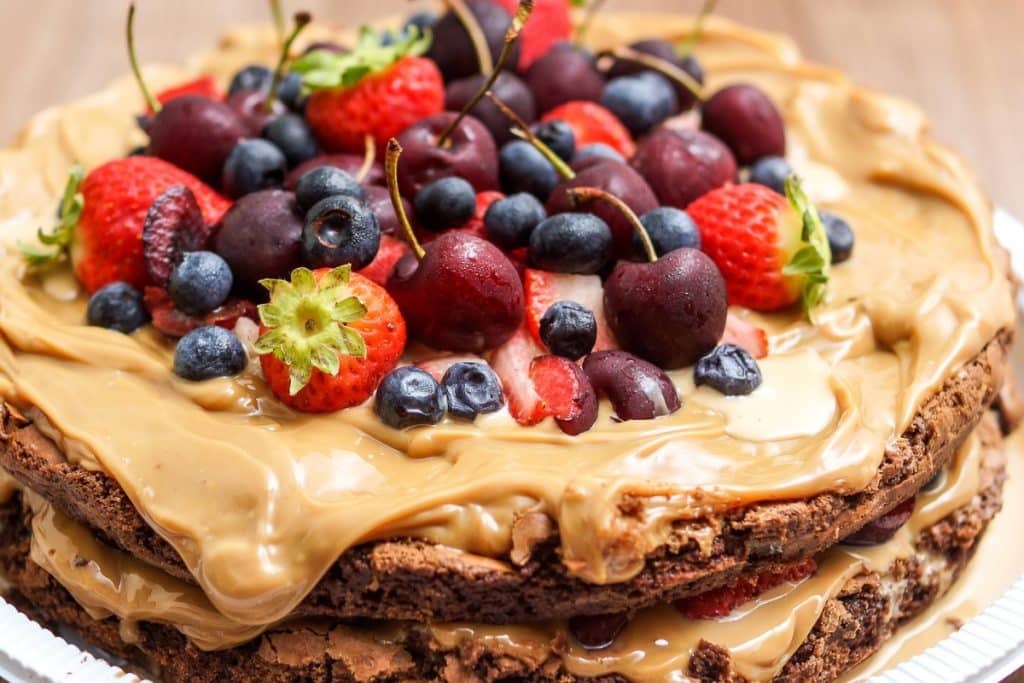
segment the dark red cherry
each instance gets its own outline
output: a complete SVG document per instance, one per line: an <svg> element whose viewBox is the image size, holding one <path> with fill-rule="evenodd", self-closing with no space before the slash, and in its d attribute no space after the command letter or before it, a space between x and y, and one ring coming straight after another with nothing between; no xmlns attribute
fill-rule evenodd
<svg viewBox="0 0 1024 683"><path fill-rule="evenodd" d="M453 11L449 10L432 25L433 40L426 56L434 61L442 73L446 82L452 81L469 76L480 71L479 61L471 40L460 20ZM511 15L502 7L488 0L476 0L466 4L482 30L493 61L497 61L504 45L504 39L512 21ZM515 70L519 59L519 48L516 44L505 67L510 70Z"/></svg>
<svg viewBox="0 0 1024 683"><path fill-rule="evenodd" d="M570 632L585 650L599 650L604 649L612 645L617 637L629 622L626 614L608 614L606 615L581 615L570 618L568 624Z"/></svg>
<svg viewBox="0 0 1024 683"><path fill-rule="evenodd" d="M346 154L331 154L317 156L297 166L288 173L284 182L284 189L294 191L299 179L307 172L322 166L332 166L345 171L354 177L358 175L364 163L364 158L358 155ZM374 162L362 183L364 186L375 185L383 186L385 182L383 167L380 163Z"/></svg>
<svg viewBox="0 0 1024 683"><path fill-rule="evenodd" d="M704 77L704 72L699 62L692 54L685 57L679 57L676 48L671 42L658 39L648 39L631 44L630 47L637 52L659 58L685 71L699 83L703 85ZM637 74L648 69L644 65L625 59L616 59L606 74L609 79ZM692 92L680 83L672 82L677 98L680 111L685 111L691 108L696 102L696 98Z"/></svg>
<svg viewBox="0 0 1024 683"><path fill-rule="evenodd" d="M916 501L916 497L912 497L887 513L872 521L857 531L843 539L843 543L851 545L864 546L880 544L890 540L903 525L908 521L914 510Z"/></svg>
<svg viewBox="0 0 1024 683"><path fill-rule="evenodd" d="M410 335L431 347L453 351L479 353L497 346L509 339L522 323L524 315L524 292L518 272L502 251L489 242L463 232L449 231L424 246L424 257L419 261L414 253L407 254L396 264L386 288L398 304L407 324Z"/></svg>
<svg viewBox="0 0 1024 683"><path fill-rule="evenodd" d="M388 189L378 185L364 186L365 196L365 202L370 211L376 215L382 234L401 236L402 232L402 227L399 219L395 213ZM402 201L406 215L413 219L414 215L412 204L403 197Z"/></svg>
<svg viewBox="0 0 1024 683"><path fill-rule="evenodd" d="M750 84L737 84L723 88L706 101L702 108L702 128L723 141L732 151L740 165L748 166L764 156L785 156L785 131L782 118L774 103L762 90Z"/></svg>
<svg viewBox="0 0 1024 683"><path fill-rule="evenodd" d="M569 180L562 180L552 191L547 201L546 208L549 215L573 211L567 191L577 187L591 187L600 189L619 198L636 213L642 215L658 206L657 197L643 177L628 165L613 159L590 157L574 167L577 171L576 178ZM624 259L633 256L632 239L634 228L627 218L614 207L603 204L595 204L586 209L605 221L611 229L617 254Z"/></svg>
<svg viewBox="0 0 1024 683"><path fill-rule="evenodd" d="M498 155L494 140L486 126L472 116L467 116L461 120L452 133L446 145L438 146L438 140L448 126L458 115L452 112L443 112L420 120L405 130L397 139L404 150L402 163L399 169L398 183L403 196L414 197L423 186L444 177L457 176L469 182L477 192L497 189L499 180Z"/></svg>
<svg viewBox="0 0 1024 683"><path fill-rule="evenodd" d="M538 112L543 113L549 111L562 104L572 101L599 101L605 86L605 79L598 70L593 56L569 43L561 43L556 45L548 52L534 61L527 71L524 78L534 97Z"/></svg>
<svg viewBox="0 0 1024 683"><path fill-rule="evenodd" d="M501 72L490 89L493 94L510 108L527 124L533 123L538 115L532 93L521 79L509 72ZM484 97L469 112L487 127L499 147L513 138L511 132L512 122L490 99ZM445 109L452 111L461 111L484 85L485 77L479 74L451 82L446 88Z"/></svg>
<svg viewBox="0 0 1024 683"><path fill-rule="evenodd" d="M669 377L660 368L645 360L625 351L615 350L593 352L584 359L583 369L596 391L609 399L619 420L637 420L650 419L674 413L680 406L677 390Z"/></svg>
<svg viewBox="0 0 1024 683"><path fill-rule="evenodd" d="M683 128L663 128L655 130L641 140L631 163L647 181L662 204L684 209L692 202L709 191L732 181L736 178L737 164L728 147L715 137L701 131Z"/></svg>
<svg viewBox="0 0 1024 683"><path fill-rule="evenodd" d="M276 98L273 102L271 109L267 111L265 105L267 96L266 92L251 90L240 90L229 96L227 103L238 115L245 126L248 137L259 137L267 123L286 112L288 108Z"/></svg>
<svg viewBox="0 0 1024 683"><path fill-rule="evenodd" d="M195 175L208 184L215 185L219 184L222 168L229 153L248 133L246 126L234 110L226 104L202 95L183 95L168 101L152 119L148 129L150 140L148 153L171 163Z"/></svg>

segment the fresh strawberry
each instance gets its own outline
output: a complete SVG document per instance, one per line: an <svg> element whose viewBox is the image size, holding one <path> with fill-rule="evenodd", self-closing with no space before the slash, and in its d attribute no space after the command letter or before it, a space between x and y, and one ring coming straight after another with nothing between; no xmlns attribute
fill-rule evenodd
<svg viewBox="0 0 1024 683"><path fill-rule="evenodd" d="M764 329L755 326L734 314L730 312L727 317L722 343L731 343L744 349L755 358L760 359L768 356L769 346L767 334Z"/></svg>
<svg viewBox="0 0 1024 683"><path fill-rule="evenodd" d="M123 281L139 289L150 283L143 252L143 227L149 209L154 200L171 187L181 184L191 190L207 223L216 223L230 206L230 202L190 174L162 160L152 157L128 157L114 160L96 168L82 179L80 169L73 172L66 188L59 225L49 234L40 234L41 241L51 249L44 252L33 249L23 249L32 264L59 257L69 248L75 274L90 293L115 281Z"/></svg>
<svg viewBox="0 0 1024 683"><path fill-rule="evenodd" d="M387 235L381 235L380 245L376 256L371 263L362 269L358 273L379 285L384 286L390 276L395 264L409 251L409 245L403 240Z"/></svg>
<svg viewBox="0 0 1024 683"><path fill-rule="evenodd" d="M540 320L551 305L558 301L573 301L592 311L597 322L597 339L593 351L613 350L619 348L605 318L603 299L604 294L600 277L596 275L580 275L555 273L527 268L524 274L524 286L527 313L526 320L535 341L543 346L540 335Z"/></svg>
<svg viewBox="0 0 1024 683"><path fill-rule="evenodd" d="M303 84L312 91L307 104L306 118L323 147L329 151L361 153L364 149L365 138L368 134L382 147L389 138L396 136L417 120L442 112L444 104L444 82L435 63L421 56L429 45L429 39L413 34L388 46L381 45L378 33L367 28L361 34L355 50L345 54L316 50L299 59L292 68L303 75Z"/></svg>
<svg viewBox="0 0 1024 683"><path fill-rule="evenodd" d="M687 211L697 224L701 233L703 251L715 261L726 281L730 303L762 311L782 310L800 299L807 313L825 297L831 258L826 234L816 211L793 178L786 181L786 198L763 185L749 184L726 186L709 192L688 206Z"/></svg>
<svg viewBox="0 0 1024 683"><path fill-rule="evenodd" d="M166 89L158 93L156 97L160 104L164 104L177 97L189 94L202 95L215 100L219 100L223 99L223 95L219 89L213 76L205 75L192 80ZM154 114L151 108L147 108L147 114Z"/></svg>
<svg viewBox="0 0 1024 683"><path fill-rule="evenodd" d="M752 576L741 576L725 586L688 598L677 600L674 604L677 610L686 617L693 619L707 619L727 616L740 606L769 590L787 582L798 582L813 574L817 569L817 564L812 557Z"/></svg>
<svg viewBox="0 0 1024 683"><path fill-rule="evenodd" d="M570 3L566 0L535 0L533 11L520 36L520 56L518 66L521 71L525 71L534 60L546 53L557 42L570 40L573 30L570 12ZM495 0L512 15L516 15L518 0Z"/></svg>
<svg viewBox="0 0 1024 683"><path fill-rule="evenodd" d="M553 416L562 431L570 435L577 435L590 429L596 421L598 410L597 395L587 376L579 365L565 358L552 355L545 355L533 359L530 364L529 377L537 394L546 408L546 412Z"/></svg>
<svg viewBox="0 0 1024 683"><path fill-rule="evenodd" d="M144 300L146 308L152 319L152 323L155 328L166 335L175 338L181 338L189 332L202 326L215 325L229 330L234 328L240 318L247 318L253 321L257 320L257 309L255 304L247 300L233 297L216 309L200 317L191 316L177 309L164 288L148 286L144 290Z"/></svg>
<svg viewBox="0 0 1024 683"><path fill-rule="evenodd" d="M333 269L321 269L315 272L301 267L293 272L291 281L273 280L266 283L271 302L260 306L261 334L255 346L268 384L279 400L298 411L319 413L332 412L363 403L373 394L382 377L395 367L405 348L406 327L397 305L382 287L358 274L352 274L348 265Z"/></svg>
<svg viewBox="0 0 1024 683"><path fill-rule="evenodd" d="M527 328L523 326L508 340L492 352L490 359L491 366L502 382L510 413L520 424L530 426L538 423L550 415L550 411L538 393L530 376L530 370L533 359L543 354L543 350L538 346Z"/></svg>
<svg viewBox="0 0 1024 683"><path fill-rule="evenodd" d="M452 365L462 362L470 362L487 363L482 357L472 354L449 354L417 362L416 366L428 372L440 383L445 373Z"/></svg>
<svg viewBox="0 0 1024 683"><path fill-rule="evenodd" d="M633 156L636 146L630 133L614 114L599 104L587 101L572 101L559 106L543 115L542 121L563 120L573 129L577 150L591 144L600 143L607 144L628 159Z"/></svg>

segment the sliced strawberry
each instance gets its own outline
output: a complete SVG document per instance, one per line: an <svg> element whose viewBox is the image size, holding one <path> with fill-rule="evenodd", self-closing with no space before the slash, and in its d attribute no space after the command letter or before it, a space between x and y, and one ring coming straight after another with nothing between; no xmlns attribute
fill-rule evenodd
<svg viewBox="0 0 1024 683"><path fill-rule="evenodd" d="M380 246L375 259L358 273L378 284L384 286L394 267L395 263L409 251L409 247L405 241L388 235L381 235Z"/></svg>
<svg viewBox="0 0 1024 683"><path fill-rule="evenodd" d="M612 112L597 103L585 101L571 101L559 106L544 114L541 121L563 120L573 129L577 149L596 143L602 143L610 146L629 160L636 151L635 142L626 128Z"/></svg>
<svg viewBox="0 0 1024 683"><path fill-rule="evenodd" d="M813 557L750 576L742 576L726 585L699 595L678 600L674 604L677 610L686 617L694 619L706 619L724 617L740 606L767 591L786 582L798 582L811 575L816 571L817 565Z"/></svg>
<svg viewBox="0 0 1024 683"><path fill-rule="evenodd" d="M475 362L487 364L482 357L472 354L450 354L417 362L416 366L421 369L425 370L429 373L440 383L445 373L452 365L462 362Z"/></svg>
<svg viewBox="0 0 1024 683"><path fill-rule="evenodd" d="M193 94L206 96L215 100L223 100L223 95L219 89L213 76L205 75L197 78L166 89L160 92L156 95L157 99L161 104L165 104L175 98L184 95ZM153 115L152 109L148 109L148 113Z"/></svg>
<svg viewBox="0 0 1024 683"><path fill-rule="evenodd" d="M530 364L529 377L537 393L563 432L572 435L583 433L592 427L597 418L598 406L596 393L587 376L579 365L565 358L552 355L545 355L533 359Z"/></svg>
<svg viewBox="0 0 1024 683"><path fill-rule="evenodd" d="M537 344L527 328L523 326L507 341L492 352L490 363L493 369L500 379L507 399L510 413L519 423L527 426L536 424L550 415L550 411L536 390L530 376L530 367L534 358L544 353Z"/></svg>
<svg viewBox="0 0 1024 683"><path fill-rule="evenodd" d="M158 287L146 287L144 291L144 303L152 319L153 326L167 336L178 338L197 328L210 325L215 325L229 330L234 328L240 318L248 318L254 321L258 319L257 309L255 304L247 300L233 297L216 309L200 317L189 316L176 308L166 291Z"/></svg>
<svg viewBox="0 0 1024 683"><path fill-rule="evenodd" d="M727 319L722 343L731 343L744 349L755 358L760 359L768 356L769 348L767 333L762 329L729 312Z"/></svg>
<svg viewBox="0 0 1024 683"><path fill-rule="evenodd" d="M573 301L592 311L597 322L597 338L593 351L614 350L619 348L605 318L603 300L603 289L600 277L596 275L580 275L553 273L526 268L524 275L524 286L527 314L526 319L531 332L538 344L542 344L540 336L540 320L551 305L558 301Z"/></svg>

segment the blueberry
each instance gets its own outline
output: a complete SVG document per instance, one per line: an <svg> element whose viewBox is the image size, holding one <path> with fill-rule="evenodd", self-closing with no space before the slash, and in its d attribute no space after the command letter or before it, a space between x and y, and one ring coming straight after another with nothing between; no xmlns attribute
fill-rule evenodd
<svg viewBox="0 0 1024 683"><path fill-rule="evenodd" d="M671 83L661 75L653 72L644 72L634 76L626 76L612 79L606 86L599 102L618 117L634 136L639 136L647 132L656 125L676 112L678 108L678 101Z"/></svg>
<svg viewBox="0 0 1024 683"><path fill-rule="evenodd" d="M378 417L386 424L394 428L399 429L420 425L436 424L444 417L446 402L444 391L431 374L421 369L411 366L396 368L382 379L377 389L374 405L374 409Z"/></svg>
<svg viewBox="0 0 1024 683"><path fill-rule="evenodd" d="M168 284L168 293L178 309L190 315L200 315L210 312L225 302L231 291L233 284L233 277L231 269L224 259L215 253L207 251L187 252L179 264L172 270Z"/></svg>
<svg viewBox="0 0 1024 683"><path fill-rule="evenodd" d="M228 93L229 97L239 91L264 91L268 90L273 78L273 72L268 68L262 65L250 65L243 68L235 74L230 83Z"/></svg>
<svg viewBox="0 0 1024 683"><path fill-rule="evenodd" d="M92 295L87 305L87 321L89 325L107 328L127 334L131 333L149 321L149 316L144 304L141 293L126 283L118 281L105 286Z"/></svg>
<svg viewBox="0 0 1024 683"><path fill-rule="evenodd" d="M288 72L281 80L277 89L277 98L290 109L294 112L301 113L305 106L306 98L302 92L302 79L301 75L295 72Z"/></svg>
<svg viewBox="0 0 1024 683"><path fill-rule="evenodd" d="M238 198L251 193L282 185L287 169L287 161L281 150L266 140L258 139L242 140L232 149L225 162L222 175L222 186L225 193L232 198Z"/></svg>
<svg viewBox="0 0 1024 683"><path fill-rule="evenodd" d="M207 326L195 329L180 339L175 350L174 359L174 372L181 378L192 381L202 381L219 377L233 376L242 372L247 366L247 356L244 346L235 334L223 328L215 326Z"/></svg>
<svg viewBox="0 0 1024 683"><path fill-rule="evenodd" d="M855 238L852 228L846 220L835 214L825 211L820 211L819 215L825 228L832 256L832 265L841 263L849 259L853 250Z"/></svg>
<svg viewBox="0 0 1024 683"><path fill-rule="evenodd" d="M307 214L302 234L302 254L304 262L312 268L335 267L349 263L355 271L363 268L373 261L378 251L380 242L380 226L377 218L364 202L349 195L335 195L323 199L311 208Z"/></svg>
<svg viewBox="0 0 1024 683"><path fill-rule="evenodd" d="M317 203L329 197L339 195L348 195L364 201L366 197L364 190L354 177L342 169L332 166L320 166L309 171L302 175L296 184L295 195L296 203L300 211L307 212Z"/></svg>
<svg viewBox="0 0 1024 683"><path fill-rule="evenodd" d="M672 207L658 207L642 215L640 220L650 237L658 257L683 247L700 249L701 243L700 232L692 218L685 211ZM638 255L645 256L642 244L638 236L634 233L633 238L634 249Z"/></svg>
<svg viewBox="0 0 1024 683"><path fill-rule="evenodd" d="M563 120L556 119L535 124L531 129L535 136L548 146L554 153L567 162L572 161L576 150L575 134L571 126Z"/></svg>
<svg viewBox="0 0 1024 683"><path fill-rule="evenodd" d="M417 194L414 201L414 211L421 224L429 230L440 231L461 226L473 217L476 207L476 196L472 185L464 179L456 177L447 177L432 182L422 188Z"/></svg>
<svg viewBox="0 0 1024 683"><path fill-rule="evenodd" d="M452 365L443 376L441 383L447 402L448 412L455 416L471 420L480 414L498 411L504 403L502 387L496 375L487 364L479 362L460 362Z"/></svg>
<svg viewBox="0 0 1024 683"><path fill-rule="evenodd" d="M733 344L726 343L720 345L698 361L694 368L694 382L696 386L707 385L725 395L732 396L747 395L754 391L762 382L762 375L754 358L744 349Z"/></svg>
<svg viewBox="0 0 1024 683"><path fill-rule="evenodd" d="M574 163L584 159L593 157L609 159L625 163L626 159L616 150L610 146L604 143L593 143L584 147L577 151L573 159Z"/></svg>
<svg viewBox="0 0 1024 683"><path fill-rule="evenodd" d="M572 360L578 360L592 351L597 338L597 323L593 312L585 307L573 301L557 301L546 310L540 321L540 337L551 353Z"/></svg>
<svg viewBox="0 0 1024 683"><path fill-rule="evenodd" d="M316 156L318 151L318 145L312 130L301 115L295 114L285 114L273 119L265 126L262 136L277 147L284 154L289 167L294 167Z"/></svg>
<svg viewBox="0 0 1024 683"><path fill-rule="evenodd" d="M546 218L531 234L529 248L529 260L535 267L553 272L585 274L593 274L602 270L612 257L613 247L611 231L607 223L595 215L586 213L564 213Z"/></svg>
<svg viewBox="0 0 1024 683"><path fill-rule="evenodd" d="M547 216L544 207L536 197L527 193L519 193L492 203L484 215L484 227L488 239L503 249L509 250L528 246L532 232Z"/></svg>
<svg viewBox="0 0 1024 683"><path fill-rule="evenodd" d="M500 179L503 190L508 194L527 192L545 201L560 178L554 168L544 155L529 143L522 140L514 140L503 146L499 156Z"/></svg>
<svg viewBox="0 0 1024 683"><path fill-rule="evenodd" d="M751 166L749 178L750 182L760 184L768 187L780 194L785 195L785 180L792 173L792 169L788 162L783 157L775 156L767 156L759 159Z"/></svg>

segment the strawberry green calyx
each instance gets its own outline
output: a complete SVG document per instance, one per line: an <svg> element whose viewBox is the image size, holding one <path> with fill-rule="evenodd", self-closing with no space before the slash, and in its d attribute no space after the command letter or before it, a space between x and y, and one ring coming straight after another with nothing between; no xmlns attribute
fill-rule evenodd
<svg viewBox="0 0 1024 683"><path fill-rule="evenodd" d="M270 303L259 305L258 312L265 331L256 342L255 349L261 355L272 354L289 368L290 381L289 392L293 397L309 383L314 369L331 376L337 375L340 369L339 354L366 357L366 345L360 333L347 325L366 316L367 308L357 297L349 294L350 265L344 265L328 272L319 278L308 268L298 268L292 272L291 280L267 279L260 282L270 293Z"/></svg>
<svg viewBox="0 0 1024 683"><path fill-rule="evenodd" d="M84 176L84 170L77 165L71 169L62 197L59 214L55 227L47 233L41 227L37 232L37 239L46 249L41 249L34 245L19 244L20 249L29 266L38 267L59 260L66 254L72 240L75 228L79 221L84 205L84 197L80 191Z"/></svg>
<svg viewBox="0 0 1024 683"><path fill-rule="evenodd" d="M409 26L404 35L394 33L394 43L383 46L379 33L368 27L363 27L354 50L346 55L323 50L314 50L294 62L291 69L301 74L304 87L312 91L343 89L357 85L366 76L383 72L405 57L424 55L431 44L431 36L429 32L421 34L415 26Z"/></svg>
<svg viewBox="0 0 1024 683"><path fill-rule="evenodd" d="M783 269L783 275L803 278L800 290L801 304L808 319L813 321L812 313L814 308L823 301L827 293L831 262L831 252L826 231L816 208L805 193L799 180L795 175L790 175L785 182L785 196L802 222L801 239L803 245L796 252L790 261Z"/></svg>

